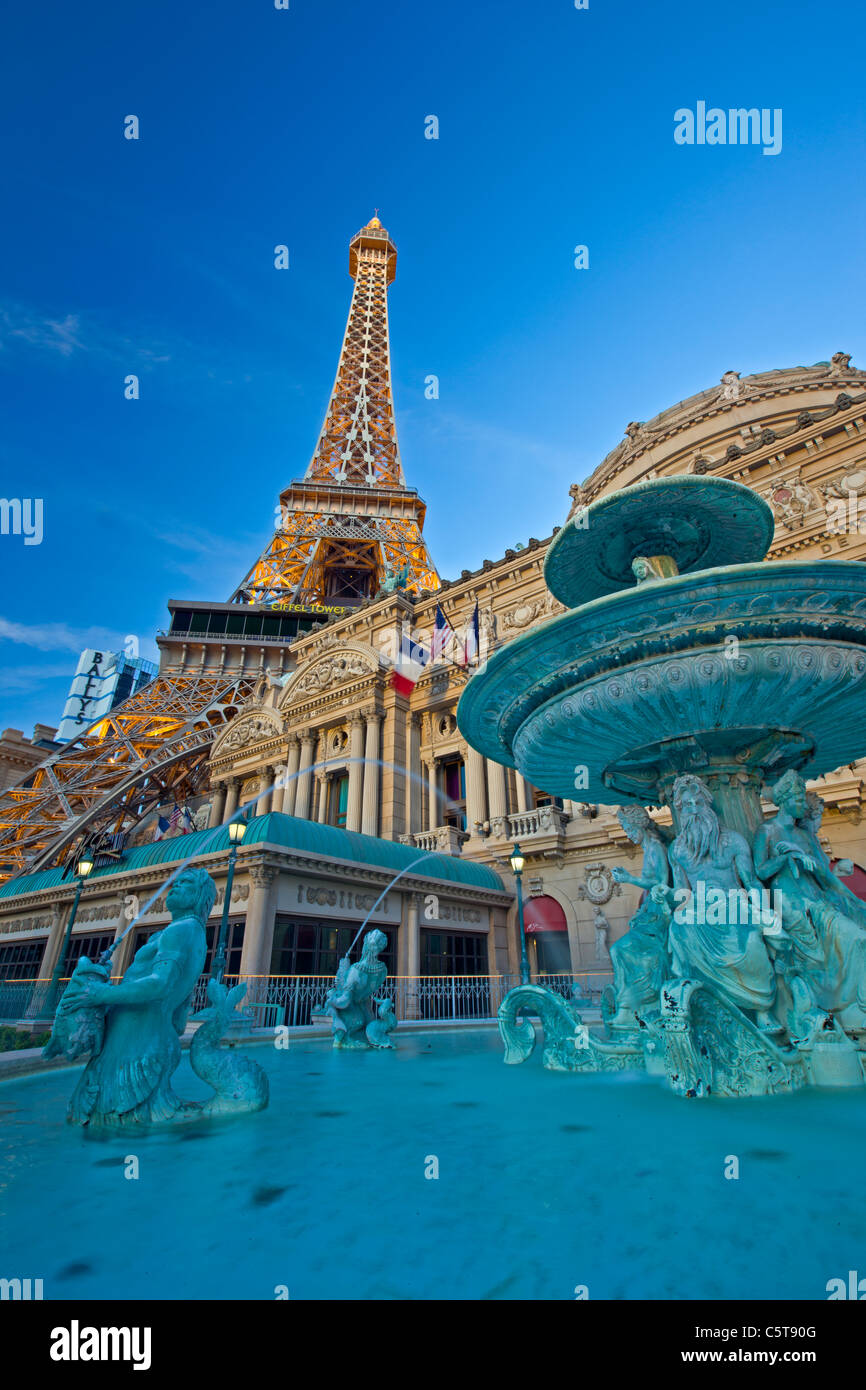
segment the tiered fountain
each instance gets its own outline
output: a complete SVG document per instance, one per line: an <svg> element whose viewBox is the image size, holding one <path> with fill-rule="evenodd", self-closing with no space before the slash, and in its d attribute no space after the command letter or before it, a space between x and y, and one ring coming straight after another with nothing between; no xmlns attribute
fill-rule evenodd
<svg viewBox="0 0 866 1390"><path fill-rule="evenodd" d="M548 551L544 575L551 592L571 610L507 645L469 684L458 706L458 726L473 747L556 796L617 805L625 832L645 849L641 876L614 871L647 890L627 933L611 948L615 982L604 1003L602 1027L587 1028L571 1000L529 984L509 992L499 1012L507 1063L524 1061L535 1041L527 1014L539 1015L545 1030L544 1064L555 1069L583 1071L641 1068L666 1074L673 1089L684 1096L765 1094L810 1085L863 1085L866 1050L866 907L836 876L852 872L847 860L832 868L816 836L823 804L803 783L866 754L866 566L855 562L762 562L774 534L771 508L750 489L727 480L685 475L636 485L584 507L561 531ZM673 829L646 811L670 806ZM765 819L761 794L779 808Z"/></svg>

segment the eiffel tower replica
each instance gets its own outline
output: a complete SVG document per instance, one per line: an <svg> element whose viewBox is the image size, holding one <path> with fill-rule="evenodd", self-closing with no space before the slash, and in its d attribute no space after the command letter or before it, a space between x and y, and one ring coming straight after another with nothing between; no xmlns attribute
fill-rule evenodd
<svg viewBox="0 0 866 1390"><path fill-rule="evenodd" d="M395 276L397 248L376 216L350 242L350 271L355 283L336 376L319 439L305 475L280 494L280 522L270 542L227 603L170 600L171 627L156 637L162 659L154 680L45 761L20 784L0 795L0 882L73 860L85 838L126 836L158 806L187 800L207 789L209 752L215 737L270 673L281 676L293 668L291 641L330 614L347 614L385 589L397 587L416 595L437 591L441 584L422 535L426 504L405 483L394 421L386 293Z"/></svg>

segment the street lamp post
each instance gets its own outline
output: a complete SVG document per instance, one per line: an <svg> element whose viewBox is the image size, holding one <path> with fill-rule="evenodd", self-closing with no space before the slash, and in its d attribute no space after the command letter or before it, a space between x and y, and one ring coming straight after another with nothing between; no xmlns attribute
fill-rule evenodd
<svg viewBox="0 0 866 1390"><path fill-rule="evenodd" d="M518 843L515 843L510 858L510 862L516 881L520 935L521 957L520 964L521 984L529 984L531 980L527 949L522 890L522 873L525 860Z"/></svg>
<svg viewBox="0 0 866 1390"><path fill-rule="evenodd" d="M247 826L244 820L239 819L230 821L228 828L231 843L224 899L218 939L211 968L211 978L221 982L225 968L229 910L238 847L244 838Z"/></svg>
<svg viewBox="0 0 866 1390"><path fill-rule="evenodd" d="M76 865L76 890L69 918L66 927L62 945L53 972L48 994L48 1003L51 1008L55 1006L64 964L67 956L82 889L94 866L94 862L90 854L83 854Z"/></svg>

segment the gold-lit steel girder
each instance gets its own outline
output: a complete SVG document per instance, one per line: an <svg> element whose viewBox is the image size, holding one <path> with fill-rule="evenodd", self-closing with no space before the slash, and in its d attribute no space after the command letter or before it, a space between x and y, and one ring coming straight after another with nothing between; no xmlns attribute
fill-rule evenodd
<svg viewBox="0 0 866 1390"><path fill-rule="evenodd" d="M166 800L166 793L182 797L201 789L205 764L213 739L252 691L254 679L212 675L159 676L61 750L52 755L22 784L0 795L0 881L60 863L86 829L130 830L152 806Z"/></svg>

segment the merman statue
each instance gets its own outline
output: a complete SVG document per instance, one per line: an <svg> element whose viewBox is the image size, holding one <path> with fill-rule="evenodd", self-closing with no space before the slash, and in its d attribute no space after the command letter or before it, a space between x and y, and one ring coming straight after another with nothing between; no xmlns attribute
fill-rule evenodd
<svg viewBox="0 0 866 1390"><path fill-rule="evenodd" d="M208 984L209 1007L196 1017L203 1020L191 1046L191 1063L196 1074L213 1086L216 1094L205 1102L186 1102L174 1094L170 1081L181 1059L180 1039L187 1023L193 990L202 972L206 955L205 926L216 896L216 886L204 869L185 868L165 894L172 922L140 947L120 984L111 985L107 968L82 957L58 1006L52 1037L44 1052L74 1060L90 1047L91 1057L73 1093L68 1110L68 1121L84 1126L109 1128L186 1121L205 1115L260 1110L268 1104L268 1078L258 1063L233 1052L223 1052L218 1044L247 986L239 985L230 990L213 979Z"/></svg>
<svg viewBox="0 0 866 1390"><path fill-rule="evenodd" d="M386 935L375 928L364 937L360 960L352 965L347 954L339 963L334 984L326 998L323 1011L331 1016L333 1023L333 1047L345 1049L394 1048L388 1035L397 1024L391 999L375 997L387 978L387 966L377 958L388 945Z"/></svg>

